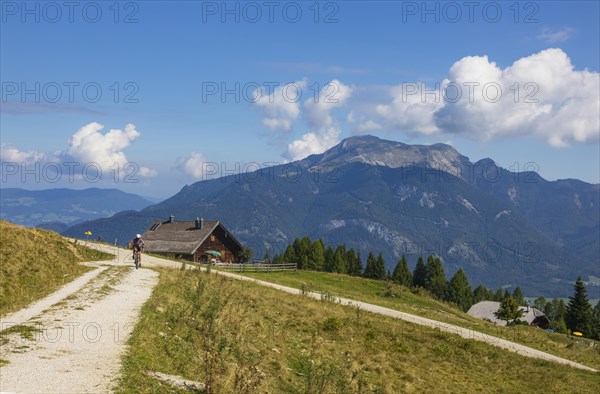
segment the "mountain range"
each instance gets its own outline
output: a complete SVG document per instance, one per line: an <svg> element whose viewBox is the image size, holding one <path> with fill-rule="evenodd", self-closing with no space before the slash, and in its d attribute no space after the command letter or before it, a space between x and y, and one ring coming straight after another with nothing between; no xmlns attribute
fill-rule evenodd
<svg viewBox="0 0 600 394"><path fill-rule="evenodd" d="M113 216L79 224L67 230L66 235L79 236L88 229L103 238L125 243L137 232L141 232L154 220L172 215L181 220L199 217L219 220L258 257L279 252L296 237L322 238L326 244L342 243L360 250L364 259L369 251L382 252L388 269L392 269L398 258L405 254L413 268L418 256L437 255L442 258L448 277L460 268L464 268L472 284L483 284L488 287L521 286L528 296L566 296L572 292L572 284L579 274L591 284L589 291L595 299L600 291L600 186L572 179L547 181L534 171L512 172L497 165L490 158L472 162L448 144L410 145L369 136L350 137L326 152L287 164L261 169L254 172L201 181L185 187L169 199L137 211L120 212Z"/></svg>
<svg viewBox="0 0 600 394"><path fill-rule="evenodd" d="M140 210L152 204L152 202L134 194L128 193L115 189L90 188L81 190L65 189L28 190L17 188L2 188L0 195L0 218L18 224L30 227L38 227L60 232L78 223L88 220L111 216L118 212L125 210Z"/></svg>

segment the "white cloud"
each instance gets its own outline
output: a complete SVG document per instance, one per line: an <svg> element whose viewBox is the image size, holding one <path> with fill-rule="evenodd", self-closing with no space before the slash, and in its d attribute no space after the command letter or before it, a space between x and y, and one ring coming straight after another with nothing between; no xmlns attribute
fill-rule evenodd
<svg viewBox="0 0 600 394"><path fill-rule="evenodd" d="M96 163L104 171L110 171L117 162L121 169L130 164L123 150L141 135L132 124L127 124L124 130L118 129L112 129L105 134L100 133L104 126L96 122L92 122L84 126L71 136L69 143L69 147L66 153L72 159L85 163ZM138 174L141 176L152 176L156 175L156 171L145 167L139 166Z"/></svg>
<svg viewBox="0 0 600 394"><path fill-rule="evenodd" d="M9 162L16 163L26 163L24 164L39 162L46 160L46 154L42 152L36 151L22 151L18 149L8 145L2 144L0 147L0 161L5 163Z"/></svg>
<svg viewBox="0 0 600 394"><path fill-rule="evenodd" d="M368 132L382 129L382 126L378 123L370 119L368 120L363 122L358 125L357 130L359 132Z"/></svg>
<svg viewBox="0 0 600 394"><path fill-rule="evenodd" d="M548 43L553 44L566 41L571 37L575 30L569 27L562 28L564 29L554 31L549 29L545 29L539 34L535 37L538 39Z"/></svg>
<svg viewBox="0 0 600 394"><path fill-rule="evenodd" d="M321 153L335 145L339 142L339 136L341 129L337 122L331 113L334 109L344 106L353 92L353 88L344 84L337 80L333 80L321 88L318 97L304 101L304 108L305 112L304 117L310 127L311 131L304 134L301 138L289 143L286 155L290 160L296 160L301 159L309 155Z"/></svg>
<svg viewBox="0 0 600 394"><path fill-rule="evenodd" d="M195 179L203 178L206 165L206 160L203 154L196 152L192 152L186 159L180 160L179 167L181 170Z"/></svg>
<svg viewBox="0 0 600 394"><path fill-rule="evenodd" d="M29 164L38 163L46 168L43 173L56 170L61 171L74 179L81 180L85 178L80 169L87 167L98 169L100 174L104 174L104 179L111 181L124 170L129 180L135 177L152 177L158 175L156 170L141 166L136 163L129 162L123 151L127 147L140 136L134 125L128 124L124 130L114 129L105 134L100 133L104 126L94 121L82 127L70 137L68 150L49 153L37 151L23 151L9 145L0 145L0 161Z"/></svg>
<svg viewBox="0 0 600 394"><path fill-rule="evenodd" d="M348 114L346 118L346 121L349 123L354 123L356 121L355 114L353 110L351 110Z"/></svg>
<svg viewBox="0 0 600 394"><path fill-rule="evenodd" d="M292 124L298 117L300 113L300 100L303 92L306 88L306 80L302 80L283 85L275 88L271 94L266 94L263 88L259 88L254 91L255 106L267 116L263 120L263 124L273 131L281 130L288 132L292 130Z"/></svg>
<svg viewBox="0 0 600 394"><path fill-rule="evenodd" d="M433 94L423 95L422 86L418 86L419 93L410 94L417 84L406 84L395 87L392 91L392 103L376 106L376 112L381 116L384 127L429 135L441 133L458 134L477 140L487 140L509 136L536 135L552 146L566 146L573 141L581 142L598 141L600 136L600 73L584 70L575 70L568 56L561 49L551 48L518 60L504 70L485 56L472 56L463 58L452 65L445 80L440 85L438 97ZM448 96L443 96L444 88Z"/></svg>

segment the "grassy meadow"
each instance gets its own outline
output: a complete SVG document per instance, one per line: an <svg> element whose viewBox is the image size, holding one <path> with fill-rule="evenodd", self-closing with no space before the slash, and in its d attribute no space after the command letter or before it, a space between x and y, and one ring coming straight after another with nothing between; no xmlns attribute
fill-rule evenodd
<svg viewBox="0 0 600 394"><path fill-rule="evenodd" d="M177 375L207 384L207 393L379 393L420 392L533 392L542 388L554 392L595 392L600 382L600 375L544 361L527 358L484 344L401 321L365 312L353 307L287 294L257 285L194 270L160 269L160 280L150 299L143 307L141 317L129 341L129 350L123 359L122 376L115 391L122 393L156 392L167 393L184 392L148 376L147 372L159 372Z"/></svg>

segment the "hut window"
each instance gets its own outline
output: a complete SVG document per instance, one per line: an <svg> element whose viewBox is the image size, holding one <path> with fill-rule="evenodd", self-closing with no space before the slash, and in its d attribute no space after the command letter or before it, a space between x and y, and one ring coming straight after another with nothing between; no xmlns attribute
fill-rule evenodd
<svg viewBox="0 0 600 394"><path fill-rule="evenodd" d="M211 233L210 239L211 241L215 241L216 238L214 234L213 236Z"/></svg>

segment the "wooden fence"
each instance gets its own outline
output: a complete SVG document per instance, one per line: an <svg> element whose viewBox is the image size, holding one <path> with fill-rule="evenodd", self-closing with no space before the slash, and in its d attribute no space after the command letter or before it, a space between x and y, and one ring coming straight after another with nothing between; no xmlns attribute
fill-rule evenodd
<svg viewBox="0 0 600 394"><path fill-rule="evenodd" d="M217 263L213 266L230 271L241 272L265 272L288 271L297 271L297 264L285 263L280 264L266 263L238 264Z"/></svg>

